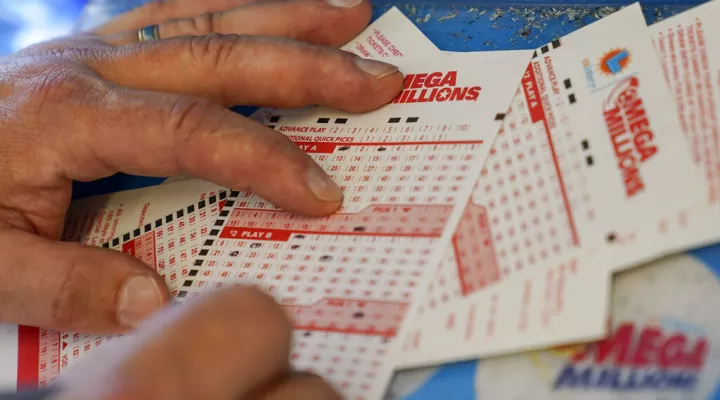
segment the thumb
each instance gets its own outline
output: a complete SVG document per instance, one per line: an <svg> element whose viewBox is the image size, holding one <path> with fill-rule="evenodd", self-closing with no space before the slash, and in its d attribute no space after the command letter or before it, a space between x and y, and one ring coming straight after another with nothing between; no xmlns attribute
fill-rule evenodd
<svg viewBox="0 0 720 400"><path fill-rule="evenodd" d="M235 286L194 298L156 314L145 322L132 334L106 344L62 375L57 383L59 395L55 400L197 399L221 400L258 398L254 395L260 388L271 388L288 376L292 331L290 321L281 307L268 295L250 288ZM284 398L324 400L329 398L300 396L301 392L295 392L294 396ZM318 382L309 388L316 394Z"/></svg>
<svg viewBox="0 0 720 400"><path fill-rule="evenodd" d="M141 262L123 253L105 249L82 246L74 243L56 242L22 231L7 229L0 231L0 274L3 278L0 282L0 322L21 324L65 331L101 334L122 333L130 330L148 316L168 302L169 294L163 281L156 273Z"/></svg>

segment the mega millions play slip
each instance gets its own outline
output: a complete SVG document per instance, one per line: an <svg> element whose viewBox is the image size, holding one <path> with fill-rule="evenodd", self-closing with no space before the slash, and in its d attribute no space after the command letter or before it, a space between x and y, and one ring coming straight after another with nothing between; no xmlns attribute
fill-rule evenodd
<svg viewBox="0 0 720 400"><path fill-rule="evenodd" d="M172 192L185 185L193 185L184 196L190 201L160 217L157 211L165 207L146 190L134 193L145 203L131 206L112 199L111 204L90 215L80 210L69 220L67 237L134 255L162 274L179 303L204 291L232 284L249 284L269 292L281 303L294 323L295 333L292 361L295 368L315 372L332 382L347 399L380 399L393 371L390 347L415 297L423 295L446 247L500 125L532 51L454 54L439 56L435 52L410 59L419 32L395 9L350 43L349 50L368 57L392 59L406 75L404 89L393 103L369 114L348 114L320 108L296 110L264 110L254 116L276 131L282 132L307 152L343 187L347 198L339 213L324 219L301 218L278 209L253 195L186 181L167 185L163 190ZM3 347L3 381L18 386L47 385L104 342L118 339L21 327L7 334L18 338L19 345ZM118 231L131 223L132 229Z"/></svg>
<svg viewBox="0 0 720 400"><path fill-rule="evenodd" d="M683 13L654 24L650 29L661 62L662 68L676 106L682 132L690 146L691 156L702 178L702 203L699 207L682 210L678 213L670 214L653 228L665 236L662 244L645 237L638 243L638 251L646 252L650 249L660 247L670 252L686 249L720 241L720 232L717 228L720 224L720 140L720 127L718 120L720 113L720 27L715 23L720 17L720 1L714 0Z"/></svg>
<svg viewBox="0 0 720 400"><path fill-rule="evenodd" d="M604 334L604 321L595 317L604 306L607 272L626 268L686 246L710 229L685 229L685 241L680 241L670 227L680 215L705 207L708 189L700 167L694 163L676 112L678 107L667 88L663 70L639 6L634 5L539 49L528 67L488 159L438 273L424 302L416 304L402 337L403 350L398 362L403 366L416 366L492 355L596 338ZM697 24L699 14L712 19L706 11L716 3L677 18Z"/></svg>

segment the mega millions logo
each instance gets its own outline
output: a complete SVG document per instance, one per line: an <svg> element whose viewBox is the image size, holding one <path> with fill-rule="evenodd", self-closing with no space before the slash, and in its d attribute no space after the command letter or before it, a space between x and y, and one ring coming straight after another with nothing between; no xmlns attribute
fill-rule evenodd
<svg viewBox="0 0 720 400"><path fill-rule="evenodd" d="M634 76L623 80L615 86L603 103L602 110L608 133L617 161L617 166L621 174L625 188L626 197L630 198L644 191L645 183L641 169L642 165L654 157L658 152L658 148L654 141L654 134L639 90L640 80Z"/></svg>
<svg viewBox="0 0 720 400"><path fill-rule="evenodd" d="M554 390L586 389L623 391L652 390L678 390L687 391L695 389L709 352L709 343L706 337L675 331L665 331L659 326L642 326L631 323L626 323L617 327L611 336L601 342L575 349L555 379Z"/></svg>
<svg viewBox="0 0 720 400"><path fill-rule="evenodd" d="M481 86L457 86L457 71L449 71L447 72L440 72L409 74L405 76L403 91L394 99L393 103L430 103L465 101L477 101L481 91Z"/></svg>

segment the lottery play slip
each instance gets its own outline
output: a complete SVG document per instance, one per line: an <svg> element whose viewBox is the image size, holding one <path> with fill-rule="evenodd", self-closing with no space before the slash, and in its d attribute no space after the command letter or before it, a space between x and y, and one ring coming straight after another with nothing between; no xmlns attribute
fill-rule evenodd
<svg viewBox="0 0 720 400"><path fill-rule="evenodd" d="M637 3L535 50L473 53L441 53L398 10L393 8L343 48L359 56L387 60L399 66L405 77L403 90L391 104L367 114L348 114L318 107L293 110L261 109L251 117L288 137L323 167L345 191L345 203L337 214L316 220L290 214L253 195L180 176L173 183L75 202L68 216L64 239L129 253L161 274L177 302L229 285L248 284L270 293L284 307L295 328L292 366L322 375L348 399L382 399L394 370L607 338L610 316L610 285L612 273L670 253L713 242L720 236L719 175L720 49L711 42L720 40L720 29L707 22L720 19L720 1L716 0L649 28ZM103 343L119 339L9 325L0 329L0 384L4 387L47 386Z"/></svg>

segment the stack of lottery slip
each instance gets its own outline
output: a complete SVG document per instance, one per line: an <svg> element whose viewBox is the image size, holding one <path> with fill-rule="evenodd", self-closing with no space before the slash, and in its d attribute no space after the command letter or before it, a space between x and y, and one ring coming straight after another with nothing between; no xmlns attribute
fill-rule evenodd
<svg viewBox="0 0 720 400"><path fill-rule="evenodd" d="M605 330L606 318L597 319L598 312L608 300L603 282L613 273L674 253L718 241L717 173L720 100L720 56L718 28L707 22L720 15L720 2L712 1L648 28L637 3L536 50L516 94L441 265L423 302L415 304L403 333L401 354L394 358L400 367L414 367L517 352L587 340Z"/></svg>
<svg viewBox="0 0 720 400"><path fill-rule="evenodd" d="M322 219L302 218L277 209L258 197L190 179L74 203L69 214L65 238L125 252L139 258L163 276L177 301L232 284L249 284L271 293L286 310L296 328L292 362L296 369L313 371L329 380L348 399L381 399L395 369L483 357L599 339L607 334L610 274L669 253L716 241L717 199L718 106L720 54L708 42L720 34L705 22L720 16L719 0L648 28L637 3L534 51L443 53L432 45L397 9L391 9L343 49L366 58L388 59L406 73L405 88L392 104L368 114L348 114L320 108L296 110L261 109L252 117L289 137L314 158L345 190L346 202L338 214ZM96 347L116 338L57 332L27 327L8 327L8 340L0 343L7 369L0 369L0 382L46 386Z"/></svg>

